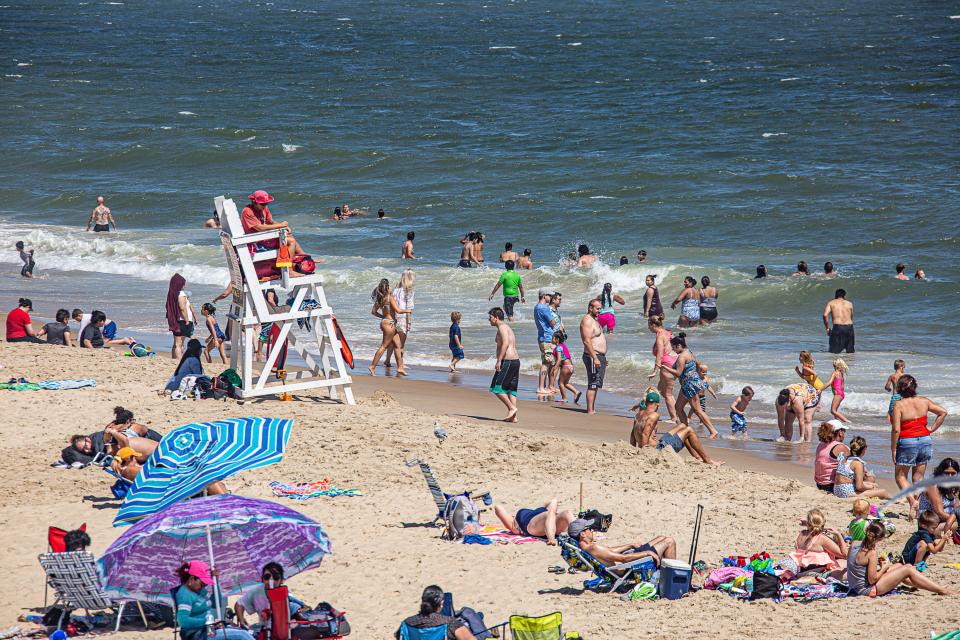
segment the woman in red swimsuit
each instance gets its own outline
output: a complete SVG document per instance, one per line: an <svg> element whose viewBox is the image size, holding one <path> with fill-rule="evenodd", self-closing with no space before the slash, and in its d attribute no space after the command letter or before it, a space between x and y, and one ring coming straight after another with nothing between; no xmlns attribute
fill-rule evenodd
<svg viewBox="0 0 960 640"><path fill-rule="evenodd" d="M898 486L902 489L923 479L926 466L932 456L932 441L930 434L936 431L943 423L948 414L944 408L925 397L917 395L917 380L912 376L904 373L896 384L897 392L901 397L894 406L892 416L891 451L895 468L895 478ZM910 496L911 513L916 509L917 497ZM928 413L933 413L936 417L932 426L928 426Z"/></svg>

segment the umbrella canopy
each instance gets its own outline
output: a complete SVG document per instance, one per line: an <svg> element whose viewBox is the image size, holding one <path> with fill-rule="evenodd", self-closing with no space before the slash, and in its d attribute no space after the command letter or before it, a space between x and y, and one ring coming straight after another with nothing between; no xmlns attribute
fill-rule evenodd
<svg viewBox="0 0 960 640"><path fill-rule="evenodd" d="M114 521L114 526L124 526L201 492L207 485L224 479L238 472L272 464L281 460L293 423L290 419L248 417L200 423L193 423L175 428L167 434L139 472Z"/></svg>
<svg viewBox="0 0 960 640"><path fill-rule="evenodd" d="M104 591L111 597L170 603L170 591L181 583L174 571L186 561L208 559L208 537L212 546L214 566L218 569L220 588L224 594L233 595L259 583L263 565L272 561L282 565L286 577L319 566L324 555L332 552L329 539L319 524L293 509L269 501L232 495L219 495L183 501L138 522L112 543L97 563Z"/></svg>

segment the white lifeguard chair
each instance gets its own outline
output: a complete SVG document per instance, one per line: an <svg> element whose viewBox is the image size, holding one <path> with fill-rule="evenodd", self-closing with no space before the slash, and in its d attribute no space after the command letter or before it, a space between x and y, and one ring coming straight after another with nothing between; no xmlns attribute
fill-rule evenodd
<svg viewBox="0 0 960 640"><path fill-rule="evenodd" d="M236 204L224 195L213 199L221 224L221 235L231 279L232 299L228 320L230 325L231 367L238 372L242 380L240 395L243 399L314 389L329 389L329 397L337 401L339 388L347 404L355 404L351 387L352 381L347 372L333 320L333 311L327 302L322 284L324 278L318 274L290 277L287 268L282 268L280 279L261 282L258 277L255 263L277 260L277 250L251 251L251 247L269 240L285 241L285 230L274 230L245 234ZM255 363L258 338L257 325L271 322L280 330L264 363ZM282 381L274 372L284 343L289 351L296 354L306 363L306 370L290 371ZM267 303L266 289L280 288L288 291L286 298L292 298L289 312L273 313ZM293 332L298 320L307 320L320 354L315 358ZM313 301L317 303L301 310L305 301Z"/></svg>

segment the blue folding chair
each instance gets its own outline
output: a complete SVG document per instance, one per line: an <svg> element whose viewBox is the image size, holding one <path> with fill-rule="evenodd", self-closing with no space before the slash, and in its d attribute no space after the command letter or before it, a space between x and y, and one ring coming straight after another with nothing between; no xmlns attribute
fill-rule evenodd
<svg viewBox="0 0 960 640"><path fill-rule="evenodd" d="M448 625L442 625L431 627L415 628L409 626L405 622L401 624L400 631L401 640L446 640Z"/></svg>

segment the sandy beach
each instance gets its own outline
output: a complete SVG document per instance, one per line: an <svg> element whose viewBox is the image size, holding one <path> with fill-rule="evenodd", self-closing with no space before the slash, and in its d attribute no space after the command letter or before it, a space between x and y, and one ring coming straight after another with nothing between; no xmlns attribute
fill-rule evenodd
<svg viewBox="0 0 960 640"><path fill-rule="evenodd" d="M237 476L227 483L237 494L272 499L269 481L304 482L326 478L339 486L363 491L363 497L322 498L287 504L320 521L332 539L334 552L319 569L290 579L291 592L309 603L325 599L347 612L356 638L387 638L416 608L422 587L435 582L455 594L456 604L485 612L488 622L500 622L513 613L534 614L562 611L566 630L577 630L586 638L790 637L814 624L820 638L875 637L882 620L884 638L912 638L956 628L955 600L925 593L825 601L808 604L741 603L719 592L701 591L681 600L634 603L581 589L587 574L550 574L547 567L560 563L559 549L542 544L475 546L441 541L438 529L425 526L435 509L419 470L403 466L413 456L431 462L443 488L486 488L510 510L535 505L556 494L564 507L576 509L580 481L585 485L586 505L615 515L606 539L611 543L645 540L658 534L676 537L681 558L688 552L695 505L706 507L698 557L714 564L724 555L746 555L765 550L776 558L791 552L799 521L811 507L823 509L829 526L845 527L850 505L810 487L809 472L786 464L764 465L751 457L723 450L724 468L710 468L682 455L635 450L627 444L628 421L609 415L586 420L582 414L522 401L520 425L497 423L502 407L486 393L427 382L356 378L357 407L338 405L308 394L292 402L172 401L155 395L173 366L169 358L133 359L108 350L94 352L42 346L1 344L0 359L5 377L22 376L31 380L96 377L97 388L70 391L2 392L4 468L0 474L0 517L8 542L1 557L17 578L0 586L0 620L11 627L17 616L43 604L43 575L35 556L44 551L48 525L70 528L86 521L96 555L122 532L110 525L119 503L109 497L110 477L94 469L64 470L49 467L72 433L88 433L108 422L117 403L133 410L138 420L162 432L184 423L243 415L289 417L296 420L289 448L281 464ZM958 547L951 545L935 558L927 575L956 587L960 573L945 565L960 561ZM898 553L912 527L898 519L898 533L880 547ZM147 632L129 629L129 637L168 638L169 628ZM450 436L441 446L431 432L437 419Z"/></svg>

